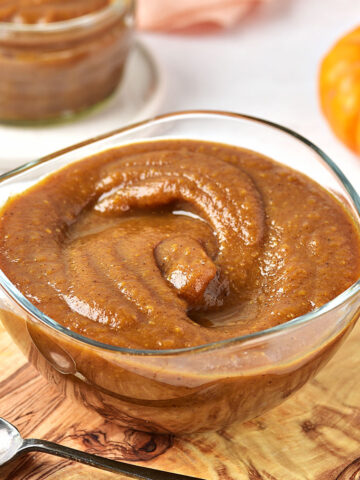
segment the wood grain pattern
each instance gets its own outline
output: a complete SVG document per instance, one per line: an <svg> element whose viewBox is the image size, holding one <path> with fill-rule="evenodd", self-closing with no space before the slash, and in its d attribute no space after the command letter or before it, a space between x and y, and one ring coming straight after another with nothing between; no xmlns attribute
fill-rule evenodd
<svg viewBox="0 0 360 480"><path fill-rule="evenodd" d="M317 377L284 404L265 415L243 425L235 424L216 433L173 438L165 435L155 435L118 428L104 421L99 415L61 397L54 387L49 386L25 360L4 330L0 326L0 415L12 422L18 427L24 437L40 437L94 453L127 461L133 461L155 468L202 477L209 480L360 480L360 322L336 355ZM0 480L84 480L90 477L94 480L121 480L125 477L41 454L31 454L0 470Z"/></svg>

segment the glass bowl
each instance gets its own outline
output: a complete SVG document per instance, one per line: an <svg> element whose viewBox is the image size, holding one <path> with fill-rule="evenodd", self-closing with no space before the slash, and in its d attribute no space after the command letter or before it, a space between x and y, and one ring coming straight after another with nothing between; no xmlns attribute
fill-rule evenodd
<svg viewBox="0 0 360 480"><path fill-rule="evenodd" d="M68 119L78 113L86 110L103 101L116 89L122 76L126 59L131 45L133 26L134 0L114 0L96 11L78 17L47 23L34 23L0 22L0 121L13 124L43 124L51 121ZM83 4L83 9L90 8ZM69 4L68 9L75 7ZM68 13L63 8L63 14Z"/></svg>
<svg viewBox="0 0 360 480"><path fill-rule="evenodd" d="M321 308L283 324L263 331L206 345L176 350L135 350L106 345L74 333L42 313L23 296L2 272L0 272L0 313L4 326L31 363L66 395L97 411L109 421L125 426L146 431L181 434L219 429L235 421L245 421L261 414L277 405L302 386L324 366L353 327L359 315L360 299L360 281ZM360 200L354 189L335 164L318 148L306 139L284 127L257 118L231 113L204 111L190 111L164 115L99 137L33 162L0 177L0 203L4 203L9 196L22 192L40 178L70 163L111 148L136 142L165 139L192 139L220 142L255 150L311 177L333 194L350 214L356 226L360 227L359 214Z"/></svg>

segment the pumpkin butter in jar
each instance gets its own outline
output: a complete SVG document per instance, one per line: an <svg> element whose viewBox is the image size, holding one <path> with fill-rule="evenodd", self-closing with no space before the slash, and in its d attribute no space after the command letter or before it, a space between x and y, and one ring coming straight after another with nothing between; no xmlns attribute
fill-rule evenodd
<svg viewBox="0 0 360 480"><path fill-rule="evenodd" d="M133 0L64 0L60 2L53 0L16 0L8 1L0 0L0 27L2 33L0 39L0 121L19 123L45 122L70 117L91 107L105 99L114 92L121 79L132 38Z"/></svg>

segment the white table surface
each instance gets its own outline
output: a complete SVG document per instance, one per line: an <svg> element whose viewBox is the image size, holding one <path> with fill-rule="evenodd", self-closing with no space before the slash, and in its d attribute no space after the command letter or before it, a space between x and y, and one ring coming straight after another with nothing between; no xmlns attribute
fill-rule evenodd
<svg viewBox="0 0 360 480"><path fill-rule="evenodd" d="M262 117L286 125L307 137L323 149L343 170L360 191L360 160L346 149L332 134L319 109L317 90L317 75L320 60L337 38L356 25L360 18L360 0L269 0L249 16L234 30L202 35L187 35L139 33L140 39L154 55L159 65L163 83L163 93L161 102L156 104L154 114L186 109L217 109L234 111ZM11 142L21 143L21 139L28 133L19 127L18 134L10 136L0 132L0 147L6 143L11 149ZM74 143L68 129L64 128L59 134L64 147ZM88 138L87 130L84 126L81 140ZM46 153L50 153L54 149L50 141ZM98 116L100 130L101 115ZM112 129L119 127L115 122Z"/></svg>
<svg viewBox="0 0 360 480"><path fill-rule="evenodd" d="M141 38L156 57L166 80L167 90L160 109L161 113L175 110L201 108L229 110L259 116L286 125L307 137L324 150L343 170L360 191L360 159L348 151L333 135L319 109L317 90L317 75L320 62L325 53L340 36L360 23L360 0L270 0L235 29L210 35L188 35L142 34Z"/></svg>

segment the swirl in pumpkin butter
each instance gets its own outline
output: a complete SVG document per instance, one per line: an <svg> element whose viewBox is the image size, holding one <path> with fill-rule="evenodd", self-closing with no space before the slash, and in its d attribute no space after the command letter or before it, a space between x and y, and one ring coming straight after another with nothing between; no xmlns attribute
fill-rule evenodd
<svg viewBox="0 0 360 480"><path fill-rule="evenodd" d="M359 235L349 215L332 195L308 178L257 153L219 144L181 140L142 143L113 149L73 164L49 176L19 196L11 199L2 210L0 228L1 239L0 266L7 276L30 301L50 317L74 331L104 343L126 347L152 349L172 349L204 344L265 329L290 320L322 305L342 292L358 279L360 270Z"/></svg>

